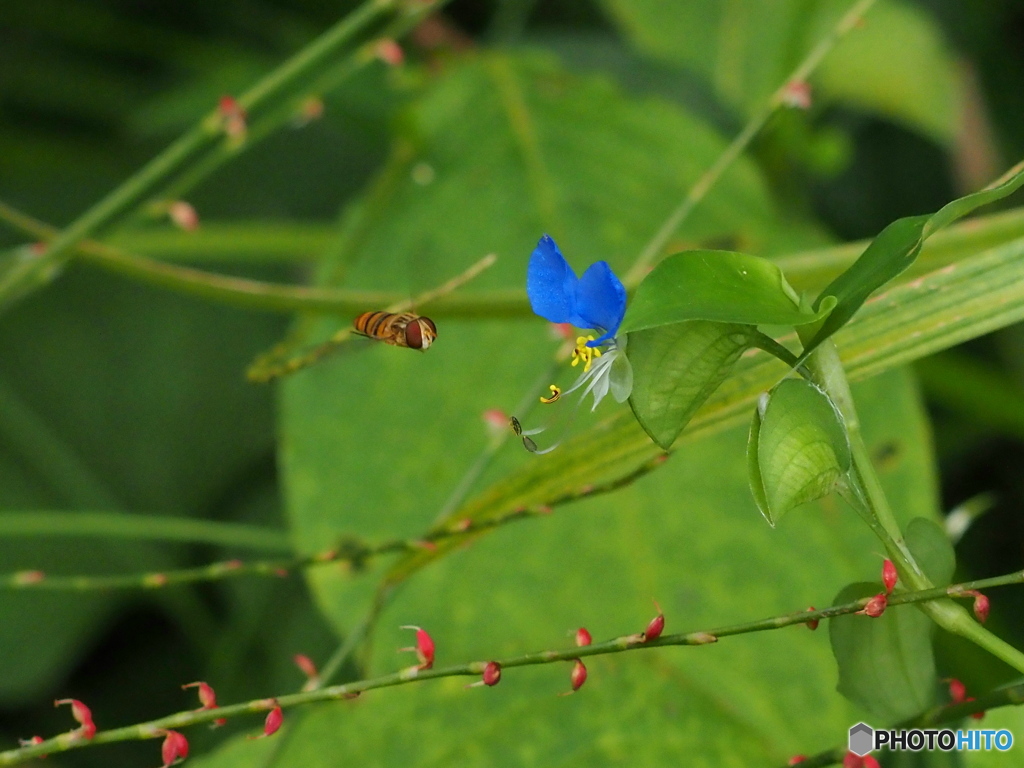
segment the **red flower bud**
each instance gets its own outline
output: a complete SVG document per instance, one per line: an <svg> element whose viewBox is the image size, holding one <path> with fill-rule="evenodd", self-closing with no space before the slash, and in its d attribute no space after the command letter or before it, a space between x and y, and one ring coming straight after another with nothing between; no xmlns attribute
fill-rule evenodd
<svg viewBox="0 0 1024 768"><path fill-rule="evenodd" d="M793 756L787 761L787 765L792 767L797 765L807 760L807 756L802 754L798 754Z"/></svg>
<svg viewBox="0 0 1024 768"><path fill-rule="evenodd" d="M948 680L949 694L952 703L957 704L964 702L966 699L966 686L959 680L955 678L952 678Z"/></svg>
<svg viewBox="0 0 1024 768"><path fill-rule="evenodd" d="M265 720L263 737L270 736L276 733L281 726L283 721L283 712L280 706L276 705L268 714Z"/></svg>
<svg viewBox="0 0 1024 768"><path fill-rule="evenodd" d="M648 642L657 639L662 634L665 623L664 615L656 601L655 606L658 612L656 616L650 621L642 636L642 642Z"/></svg>
<svg viewBox="0 0 1024 768"><path fill-rule="evenodd" d="M856 613L861 614L874 618L880 617L887 607L887 598L885 593L879 593L870 599L862 610Z"/></svg>
<svg viewBox="0 0 1024 768"><path fill-rule="evenodd" d="M580 627L575 634L575 641L577 646L580 647L589 646L592 642L592 636L586 628Z"/></svg>
<svg viewBox="0 0 1024 768"><path fill-rule="evenodd" d="M490 660L485 667L482 676L483 683L488 686L494 686L501 680L501 668L499 663Z"/></svg>
<svg viewBox="0 0 1024 768"><path fill-rule="evenodd" d="M977 591L973 591L974 597L973 611L979 622L985 623L988 617L990 608L989 598Z"/></svg>
<svg viewBox="0 0 1024 768"><path fill-rule="evenodd" d="M29 570L25 571L21 571L14 574L14 580L16 585L30 585L42 582L45 578L45 573L40 570Z"/></svg>
<svg viewBox="0 0 1024 768"><path fill-rule="evenodd" d="M806 626L812 631L817 629L819 625L820 621L819 619L812 619L806 622ZM816 611L816 608L812 605L807 608L808 611Z"/></svg>
<svg viewBox="0 0 1024 768"><path fill-rule="evenodd" d="M201 704L200 710L217 709L216 695L214 689L205 682L199 681L183 685L181 689L185 690L193 687L197 688L198 697Z"/></svg>
<svg viewBox="0 0 1024 768"><path fill-rule="evenodd" d="M309 678L313 678L318 677L318 671L313 661L306 655L300 653L293 656L293 660L297 667Z"/></svg>
<svg viewBox="0 0 1024 768"><path fill-rule="evenodd" d="M571 341L575 339L576 333L574 327L568 323L552 323L549 327L550 332L552 337L557 340Z"/></svg>
<svg viewBox="0 0 1024 768"><path fill-rule="evenodd" d="M880 768L879 763L876 758L869 754L863 757L861 763L862 768Z"/></svg>
<svg viewBox="0 0 1024 768"><path fill-rule="evenodd" d="M576 659L570 676L572 691L575 692L587 681L587 670L581 659Z"/></svg>
<svg viewBox="0 0 1024 768"><path fill-rule="evenodd" d="M307 656L303 654L295 654L292 659L296 665L306 676L307 680L303 687L302 691L307 691L312 690L318 687L320 683L319 673L313 661Z"/></svg>
<svg viewBox="0 0 1024 768"><path fill-rule="evenodd" d="M36 735L28 739L19 739L19 744L23 747L34 746L43 743L44 739L40 736Z"/></svg>
<svg viewBox="0 0 1024 768"><path fill-rule="evenodd" d="M842 764L843 768L862 768L863 764L863 758L853 753L848 751L843 758Z"/></svg>
<svg viewBox="0 0 1024 768"><path fill-rule="evenodd" d="M806 81L798 80L794 80L786 84L781 93L781 97L782 103L789 107L806 110L810 108L812 101L811 87Z"/></svg>
<svg viewBox="0 0 1024 768"><path fill-rule="evenodd" d="M882 573L882 579L885 589L887 595L891 593L898 579L898 574L894 563L889 559L885 559L883 564Z"/></svg>
<svg viewBox="0 0 1024 768"><path fill-rule="evenodd" d="M386 64L390 66L398 66L402 64L404 60L404 53L400 45L395 40L388 38L379 40L376 44L374 50L377 57Z"/></svg>
<svg viewBox="0 0 1024 768"><path fill-rule="evenodd" d="M178 732L171 730L163 731L165 738L161 750L163 762L162 768L166 768L187 758L189 750L189 745L185 736Z"/></svg>
<svg viewBox="0 0 1024 768"><path fill-rule="evenodd" d="M171 203L168 207L168 216L175 225L186 232L191 232L197 230L200 223L198 214L194 207L188 202L182 200L178 200Z"/></svg>
<svg viewBox="0 0 1024 768"><path fill-rule="evenodd" d="M95 734L97 729L93 721L90 709L79 700L71 699L63 699L59 700L55 700L54 705L59 706L65 704L71 704L73 718L82 726L76 731L80 736L86 739L92 739Z"/></svg>
<svg viewBox="0 0 1024 768"><path fill-rule="evenodd" d="M434 642L428 633L423 629L417 626L411 625L403 625L400 629L411 629L416 631L416 648L411 647L400 649L402 651L415 651L419 660L419 669L422 670L430 669L434 662L435 650L435 646Z"/></svg>
<svg viewBox="0 0 1024 768"><path fill-rule="evenodd" d="M222 123L225 134L230 138L237 141L244 140L247 129L246 121L247 117L246 112L234 97L225 94L218 101L218 111L222 119Z"/></svg>

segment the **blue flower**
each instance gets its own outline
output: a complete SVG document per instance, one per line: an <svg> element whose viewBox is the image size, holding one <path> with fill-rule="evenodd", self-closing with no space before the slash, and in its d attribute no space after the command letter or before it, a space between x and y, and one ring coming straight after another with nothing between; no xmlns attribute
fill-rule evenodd
<svg viewBox="0 0 1024 768"><path fill-rule="evenodd" d="M598 338L587 342L587 347L597 347L614 337L624 317L626 306L626 290L605 260L593 263L579 279L550 236L544 235L531 255L527 275L527 291L534 313L554 323L567 323L580 328L598 330L603 334Z"/></svg>
<svg viewBox="0 0 1024 768"><path fill-rule="evenodd" d="M593 335L579 336L572 354L572 366L583 363L582 374L574 385L564 392L554 385L550 386L551 396L540 398L543 403L550 404L577 390L583 389L577 408L589 394L593 396L593 411L609 392L620 404L628 399L632 386L632 370L626 355L626 337L615 337L626 310L626 290L605 261L593 263L579 279L549 235L543 235L531 256L527 273L527 291L534 313L552 322L598 331L601 335L595 339ZM528 437L544 430L536 429L528 431L517 430L529 451L545 454L558 446L558 442L544 450L538 450L535 442ZM573 409L569 424L577 412Z"/></svg>

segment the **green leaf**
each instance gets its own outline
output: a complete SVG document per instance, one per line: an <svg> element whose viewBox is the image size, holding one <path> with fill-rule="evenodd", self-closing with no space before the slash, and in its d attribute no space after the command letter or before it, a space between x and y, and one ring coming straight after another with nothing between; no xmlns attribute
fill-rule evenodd
<svg viewBox="0 0 1024 768"><path fill-rule="evenodd" d="M775 264L763 258L729 251L695 250L680 253L667 257L642 281L630 303L621 329L625 331L636 331L691 320L705 320L752 325L798 325L818 321L827 314L830 307L825 301L815 314L800 311L797 296Z"/></svg>
<svg viewBox="0 0 1024 768"><path fill-rule="evenodd" d="M444 552L428 551L379 619L368 674L385 673L411 662L394 651L409 644L409 633L396 627L411 622L428 628L437 643L437 665L572 645L571 630L585 625L599 640L643 629L653 613L652 596L665 608L669 631L695 630L792 610L794 605L825 605L841 585L878 568L874 538L854 514L837 510L829 500L801 526L751 526L754 510L746 484L742 428L695 442L685 439L663 467L617 493L557 507L552 515L502 528ZM577 695L566 697L570 664L507 670L497 688L465 690L465 678L370 692L356 701L312 707L281 750L275 768L341 765L371 755L378 764L433 768L461 760L503 766L661 764L774 765L803 750L828 747L858 715L832 688L836 670L824 634L797 627L747 638L728 638L713 646L635 653L587 660L590 679ZM633 443L654 449L631 415L624 419L636 441L599 425L579 447L536 458L511 442L506 451L515 463L494 483L453 513L452 519L482 519L576 490L629 466ZM910 377L896 372L854 389L870 449L896 444L880 473L900 512L929 515L933 496L924 418ZM347 495L346 503L320 506L321 516L347 514L400 532L411 528L398 502L364 510ZM379 448L351 437L353 426L338 419L321 414L323 449L341 461L354 445ZM390 455L390 478L413 456L437 477L447 457L413 452ZM320 583L321 604L337 617L352 614L339 583L332 594ZM364 380L348 365L349 397L381 384L380 378ZM433 493L437 486L425 480L410 490L381 483L389 492ZM235 743L229 747L257 760L262 746ZM323 473L317 481L339 487L346 477ZM383 421L376 430L381 440L393 440ZM415 416L415 406L396 414L398 421ZM422 397L436 403L437 391L420 389ZM395 738L395 723L401 723L403 738ZM424 436L409 434L417 447ZM453 420L447 413L434 424Z"/></svg>
<svg viewBox="0 0 1024 768"><path fill-rule="evenodd" d="M572 77L547 56L487 54L464 57L437 78L402 118L395 153L403 162L385 170L386 178L353 207L347 226L358 231L346 288L396 290L409 285L409 255L421 251L425 232L429 231L440 279L459 272L484 253L499 253L498 262L475 282L472 290L523 290L528 257L541 233L549 231L579 273L593 260L606 259L622 273L701 172L725 149L725 141L692 115L663 100L627 98L605 79ZM334 545L339 535L353 531L366 538L419 535L436 516L467 469L476 463L489 440L479 416L490 407L512 411L548 365L554 348L543 320L524 321L439 321L437 342L425 355L377 344L360 353L335 358L287 379L281 388L281 459L293 538L302 551L315 552ZM760 248L795 230L782 230L756 166L746 160L732 167L679 234L689 242L735 236ZM375 585L327 568L309 577L323 609L340 632L359 622ZM503 471L526 462L536 466L554 456L529 456L518 443L499 460ZM564 402L544 408L545 419L574 405ZM317 331L325 337L339 326L337 320L323 322ZM581 408L576 424L584 427L590 414ZM653 446L634 425L645 452ZM566 380L577 371L566 366L559 375Z"/></svg>
<svg viewBox="0 0 1024 768"><path fill-rule="evenodd" d="M948 586L952 581L956 562L954 548L943 528L933 521L925 518L913 518L908 525L904 534L906 543L915 559L934 586L939 587Z"/></svg>
<svg viewBox="0 0 1024 768"><path fill-rule="evenodd" d="M733 324L695 320L628 333L628 354L634 377L630 404L639 423L657 444L667 450L696 411L719 386L743 351L750 345L751 327Z"/></svg>
<svg viewBox="0 0 1024 768"><path fill-rule="evenodd" d="M800 379L787 379L779 384L756 409L748 443L748 463L751 489L762 513L773 527L780 517L792 508L827 495L833 491L850 465L850 448L842 417L827 396L812 384Z"/></svg>
<svg viewBox="0 0 1024 768"><path fill-rule="evenodd" d="M917 257L926 238L979 207L1006 197L1024 184L1024 161L1005 174L999 182L986 189L954 200L932 215L923 215L899 219L888 225L872 242L856 262L823 290L813 306L819 311L828 308L830 300L835 300L835 306L804 350L803 359L821 343L849 321L870 295L909 267Z"/></svg>
<svg viewBox="0 0 1024 768"><path fill-rule="evenodd" d="M657 0L602 0L612 18L637 48L662 60L684 66L703 75L723 100L749 114L762 106L791 73L794 67L850 7L850 0L777 0L768 4L757 0L689 0L669 7ZM864 24L850 32L826 58L813 80L816 103L838 102L895 120L947 144L953 139L960 125L960 81L954 58L944 40L941 29L927 12L908 2L877 2L865 18Z"/></svg>
<svg viewBox="0 0 1024 768"><path fill-rule="evenodd" d="M915 716L933 704L935 696L935 669L931 640L932 621L913 605L889 606L880 617L872 618L862 615L847 615L834 618L829 623L829 633L832 649L839 668L838 691L851 701L869 711L881 721L878 725L886 725ZM856 583L845 587L835 598L833 604L846 603L878 593L880 584L876 583Z"/></svg>

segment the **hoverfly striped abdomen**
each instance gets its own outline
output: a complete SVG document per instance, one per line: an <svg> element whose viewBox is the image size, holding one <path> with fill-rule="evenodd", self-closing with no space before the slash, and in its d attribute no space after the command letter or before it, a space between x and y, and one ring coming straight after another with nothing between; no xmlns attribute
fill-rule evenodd
<svg viewBox="0 0 1024 768"><path fill-rule="evenodd" d="M430 319L410 312L396 313L381 311L365 312L354 320L354 328L357 333L383 342L395 346L424 350L430 347L437 335L436 325Z"/></svg>

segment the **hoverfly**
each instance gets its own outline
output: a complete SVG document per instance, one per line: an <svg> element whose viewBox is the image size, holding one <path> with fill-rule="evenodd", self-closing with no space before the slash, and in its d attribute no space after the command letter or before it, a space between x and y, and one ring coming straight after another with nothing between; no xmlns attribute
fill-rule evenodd
<svg viewBox="0 0 1024 768"><path fill-rule="evenodd" d="M383 311L371 311L359 315L353 322L355 333L395 346L424 350L429 348L436 338L437 330L433 321L426 317L409 312L394 313Z"/></svg>

